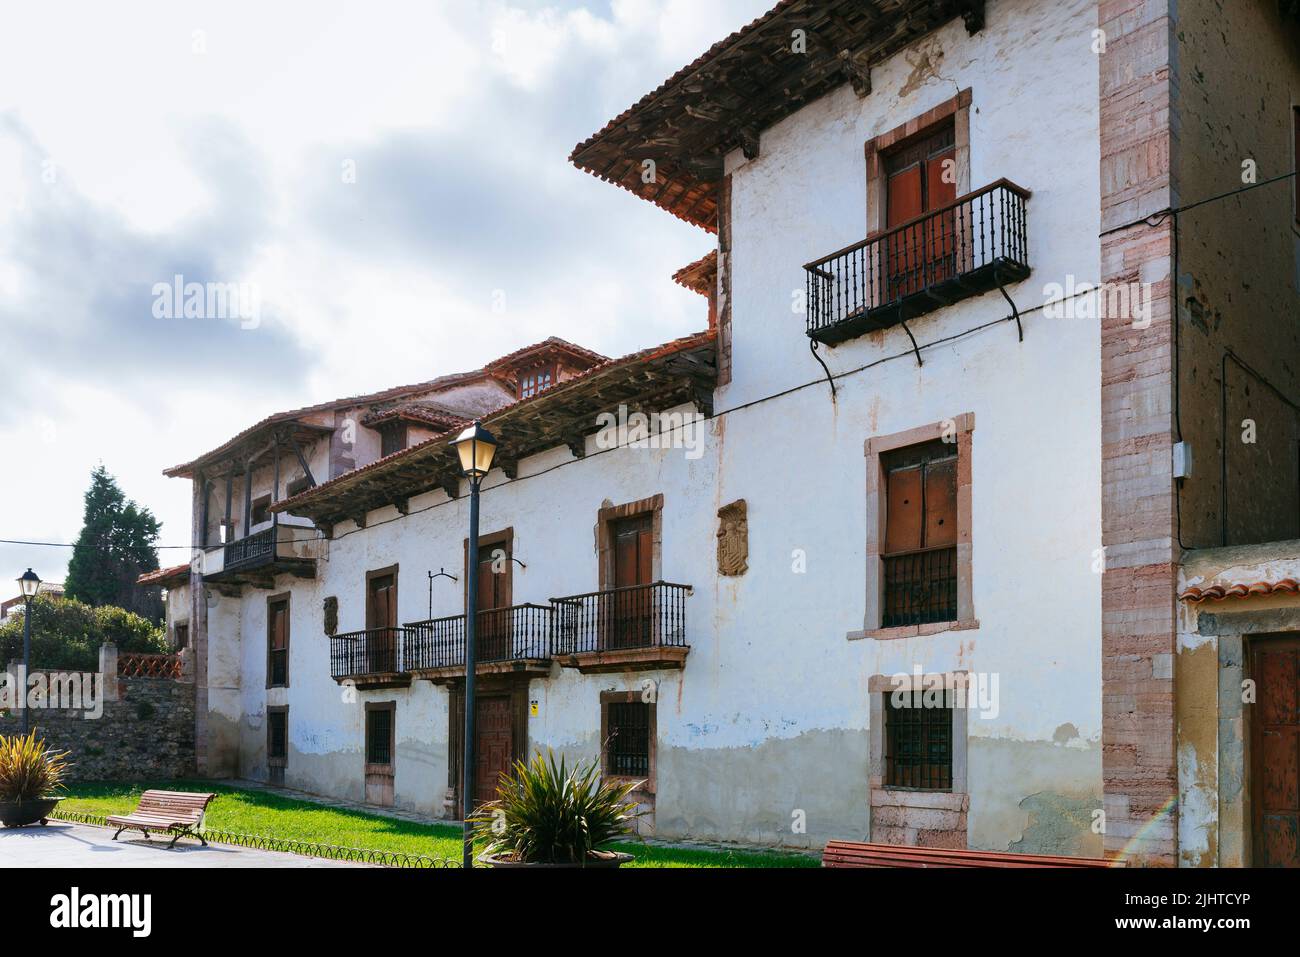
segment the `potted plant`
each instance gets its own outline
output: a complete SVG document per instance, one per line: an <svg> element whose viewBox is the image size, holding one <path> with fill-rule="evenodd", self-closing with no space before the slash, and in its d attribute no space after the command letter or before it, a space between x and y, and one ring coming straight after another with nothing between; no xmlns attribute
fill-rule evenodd
<svg viewBox="0 0 1300 957"><path fill-rule="evenodd" d="M37 741L33 732L26 736L17 735L10 737L0 736L0 824L10 827L23 826L39 822L44 825L50 813L60 801L51 794L63 788L63 779L69 767L65 759L66 752L50 752L43 740Z"/></svg>
<svg viewBox="0 0 1300 957"><path fill-rule="evenodd" d="M548 749L545 758L539 751L527 765L518 760L510 774L502 777L496 799L483 805L469 818L475 838L487 844L478 859L493 867L591 867L616 868L631 860L633 855L607 850L607 844L633 833L635 820L641 813L627 798L640 782L602 781L597 761L568 771L563 755L557 767L554 754Z"/></svg>

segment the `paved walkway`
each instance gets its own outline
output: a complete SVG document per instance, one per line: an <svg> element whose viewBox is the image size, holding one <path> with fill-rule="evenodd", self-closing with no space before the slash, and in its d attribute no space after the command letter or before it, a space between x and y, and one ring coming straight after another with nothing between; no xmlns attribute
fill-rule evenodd
<svg viewBox="0 0 1300 957"><path fill-rule="evenodd" d="M355 867L367 865L309 857L288 853L241 848L211 843L205 847L194 840L184 838L170 851L165 844L170 838L156 838L151 844L138 837L133 840L124 835L116 842L112 841L113 829L50 820L46 827L0 828L0 867L41 868L45 867L180 868L251 868Z"/></svg>

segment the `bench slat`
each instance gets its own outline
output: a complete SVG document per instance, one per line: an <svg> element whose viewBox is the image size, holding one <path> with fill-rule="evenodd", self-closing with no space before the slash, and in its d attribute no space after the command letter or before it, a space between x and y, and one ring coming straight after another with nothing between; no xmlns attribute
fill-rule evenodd
<svg viewBox="0 0 1300 957"><path fill-rule="evenodd" d="M858 868L882 867L889 868L969 868L974 867L997 868L1095 868L1125 866L1124 862L1101 859L958 849L928 848L899 845L888 845L841 841L831 841L826 845L823 855L823 867Z"/></svg>

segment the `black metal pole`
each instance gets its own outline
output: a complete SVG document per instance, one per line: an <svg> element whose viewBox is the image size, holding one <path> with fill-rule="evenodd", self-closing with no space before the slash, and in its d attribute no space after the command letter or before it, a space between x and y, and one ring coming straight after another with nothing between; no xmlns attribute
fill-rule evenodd
<svg viewBox="0 0 1300 957"><path fill-rule="evenodd" d="M22 710L22 733L25 737L29 731L29 711L27 697L27 685L30 673L30 651L32 607L32 598L27 596L25 604L24 625L24 672L22 680L17 691L20 696L19 703Z"/></svg>
<svg viewBox="0 0 1300 957"><path fill-rule="evenodd" d="M472 809L475 762L475 632L477 605L478 544L479 526L479 478L470 477L469 532L467 551L467 567L465 637L465 688L464 701L465 715L462 769L462 786L461 801L464 829L463 867L471 868L473 864L472 829L468 819Z"/></svg>

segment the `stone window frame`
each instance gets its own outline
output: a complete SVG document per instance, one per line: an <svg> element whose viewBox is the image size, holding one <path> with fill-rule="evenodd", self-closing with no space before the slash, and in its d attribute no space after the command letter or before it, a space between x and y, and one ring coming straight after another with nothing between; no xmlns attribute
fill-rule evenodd
<svg viewBox="0 0 1300 957"><path fill-rule="evenodd" d="M970 680L969 670L938 673L885 675L877 674L868 678L870 755L869 762L869 801L870 809L869 840L881 843L908 843L920 846L967 847L969 838L968 723L969 708L953 706L951 787L946 790L926 790L885 786L884 746L885 696L898 688L905 691L922 690L928 681ZM885 840L884 827L917 835L914 839L899 842ZM951 843L951 835L959 835L957 845ZM888 812L891 824L881 822Z"/></svg>
<svg viewBox="0 0 1300 957"><path fill-rule="evenodd" d="M603 591L613 587L614 575L614 543L612 533L613 524L618 520L649 514L652 522L652 580L662 581L662 515L664 503L664 493L657 493L652 496L616 506L604 506L599 509L595 531L596 550L598 557L598 590Z"/></svg>
<svg viewBox="0 0 1300 957"><path fill-rule="evenodd" d="M289 726L288 722L289 706L284 705L266 707L267 716L266 729L267 735L266 746L267 764L268 768L278 767L283 768L287 766L287 761L289 734ZM271 731L272 725L271 714L284 714L285 742L285 754L277 756L272 755L271 742L272 738Z"/></svg>
<svg viewBox="0 0 1300 957"><path fill-rule="evenodd" d="M366 702L364 706L365 718L363 725L363 756L366 774L393 774L395 770L396 756L396 716L397 704L396 700ZM389 725L389 762L384 764L370 762L370 733L369 720L372 713L384 711L390 712Z"/></svg>
<svg viewBox="0 0 1300 957"><path fill-rule="evenodd" d="M629 691L604 691L600 693L600 754L602 777L608 780L621 782L642 781L646 782L633 793L651 795L656 794L657 766L657 706L655 701L643 702L643 693L640 689ZM608 743L610 735L609 724L609 707L610 703L646 703L648 708L648 725L649 773L643 778L607 774Z"/></svg>
<svg viewBox="0 0 1300 957"><path fill-rule="evenodd" d="M291 685L291 669L292 615L292 592L284 592L269 596L266 600L266 666L265 685L266 689L279 688L288 689ZM284 683L273 683L272 653L273 649L272 644L273 608L280 604L284 604L286 628L284 653L285 657Z"/></svg>
<svg viewBox="0 0 1300 957"><path fill-rule="evenodd" d="M971 192L970 131L970 110L973 100L973 90L969 87L960 91L953 97L898 126L865 142L864 151L866 162L867 232L871 235L886 229L886 178L884 172L884 158L888 153L912 140L930 134L938 126L951 120L954 128L956 171L957 180L955 186L958 198Z"/></svg>
<svg viewBox="0 0 1300 957"><path fill-rule="evenodd" d="M865 614L863 630L848 633L848 640L868 639L883 640L916 637L954 631L979 629L973 603L973 566L971 457L976 415L967 411L950 419L891 434L871 437L865 441L866 473ZM945 434L953 435L957 449L957 577L958 604L957 619L950 621L882 628L884 599L883 550L887 517L886 484L882 459L886 453L944 438Z"/></svg>

